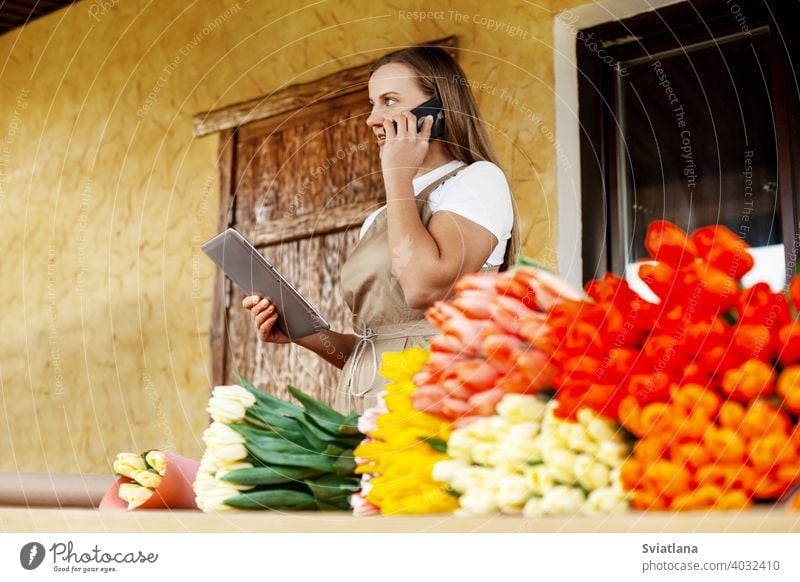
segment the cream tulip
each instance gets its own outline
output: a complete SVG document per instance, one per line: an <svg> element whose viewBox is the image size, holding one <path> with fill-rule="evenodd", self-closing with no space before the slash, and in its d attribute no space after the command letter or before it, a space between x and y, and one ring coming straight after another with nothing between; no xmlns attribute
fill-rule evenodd
<svg viewBox="0 0 800 582"><path fill-rule="evenodd" d="M150 450L145 455L145 462L161 476L165 475L167 468L167 463L165 454L159 450Z"/></svg>
<svg viewBox="0 0 800 582"><path fill-rule="evenodd" d="M154 491L153 490L134 483L125 483L120 485L119 490L119 497L128 503L128 510L138 507L147 501L152 495Z"/></svg>
<svg viewBox="0 0 800 582"><path fill-rule="evenodd" d="M576 457L575 463L573 469L577 482L583 487L589 491L601 488L609 485L610 472L609 468L589 455L585 454L581 454Z"/></svg>
<svg viewBox="0 0 800 582"><path fill-rule="evenodd" d="M514 424L528 422L540 422L544 416L546 406L545 402L534 396L519 394L506 394L497 406L497 413L509 423Z"/></svg>
<svg viewBox="0 0 800 582"><path fill-rule="evenodd" d="M581 509L586 499L585 495L580 489L563 485L554 487L546 491L542 497L541 508L544 514L549 515L570 515L578 513Z"/></svg>
<svg viewBox="0 0 800 582"><path fill-rule="evenodd" d="M144 459L140 454L128 453L119 453L113 464L114 472L125 477L133 478L134 474L139 471L146 470L147 466Z"/></svg>

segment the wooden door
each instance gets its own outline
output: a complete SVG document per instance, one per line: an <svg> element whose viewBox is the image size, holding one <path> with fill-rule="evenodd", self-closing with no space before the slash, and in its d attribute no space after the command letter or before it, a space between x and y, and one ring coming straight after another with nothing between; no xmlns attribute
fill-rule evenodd
<svg viewBox="0 0 800 582"><path fill-rule="evenodd" d="M232 162L234 191L229 224L242 232L323 315L335 331L352 332L349 311L342 299L339 283L339 270L357 242L361 224L370 212L385 202L378 151L374 136L365 123L369 110L367 91L362 90L298 111L242 126L233 133L231 147L235 151ZM291 384L327 401L331 401L340 370L306 349L293 345L264 344L258 339L250 314L241 308L243 292L226 281L228 299L225 314L227 337L222 378L223 383L233 383L237 373L274 394L287 397L286 385Z"/></svg>

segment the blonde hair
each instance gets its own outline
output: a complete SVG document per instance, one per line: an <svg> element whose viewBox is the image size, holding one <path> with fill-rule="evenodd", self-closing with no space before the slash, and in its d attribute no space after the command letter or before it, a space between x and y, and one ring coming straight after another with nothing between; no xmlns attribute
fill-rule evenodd
<svg viewBox="0 0 800 582"><path fill-rule="evenodd" d="M437 96L442 103L445 117L445 133L440 139L452 157L468 164L482 160L491 162L499 166L498 160L478 107L465 75L460 66L447 51L440 47L430 46L413 46L385 55L373 64L370 75L381 66L392 63L402 63L413 69L417 75L416 80L421 89L429 96Z"/></svg>
<svg viewBox="0 0 800 582"><path fill-rule="evenodd" d="M388 54L375 61L371 68L370 75L382 66L392 63L401 63L410 67L416 74L416 80L421 89L429 96L438 96L442 104L445 117L445 134L439 139L453 158L469 164L479 161L488 161L500 167L492 142L464 71L451 55L439 46L412 46ZM514 194L510 191L514 215L514 220L501 271L513 267L521 245L519 218Z"/></svg>

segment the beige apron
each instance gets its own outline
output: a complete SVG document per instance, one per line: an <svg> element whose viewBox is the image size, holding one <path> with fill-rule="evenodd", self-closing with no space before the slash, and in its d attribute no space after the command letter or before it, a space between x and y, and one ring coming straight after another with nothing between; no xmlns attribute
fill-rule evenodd
<svg viewBox="0 0 800 582"><path fill-rule="evenodd" d="M341 287L344 299L353 314L353 327L357 340L354 350L343 367L334 401L334 408L343 413L355 411L361 414L365 409L375 405L377 396L383 389L388 380L379 374L382 356L386 352L399 352L413 346L426 346L428 341L440 333L424 318L425 311L408 308L399 282L392 274L392 257L389 247L387 213L385 209L378 214L341 269ZM430 194L441 184L468 166L463 165L437 179L416 196L417 203L422 223L426 229L432 213L428 202ZM516 206L512 196L514 215L511 238L507 244L506 259L502 266L485 267L480 271L496 271L506 268L513 260L519 247L519 221Z"/></svg>

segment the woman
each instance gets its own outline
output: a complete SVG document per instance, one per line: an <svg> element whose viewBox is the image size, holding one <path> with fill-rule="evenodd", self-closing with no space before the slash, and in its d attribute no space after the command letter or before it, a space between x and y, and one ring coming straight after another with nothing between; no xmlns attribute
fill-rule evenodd
<svg viewBox="0 0 800 582"><path fill-rule="evenodd" d="M499 166L477 106L462 69L446 51L437 47L410 47L385 56L374 64L369 81L371 113L366 122L378 140L387 204L370 215L361 227L361 240L343 265L340 278L344 299L352 311L355 335L324 331L294 341L343 370L333 406L344 413L373 406L386 381L378 372L382 353L400 351L413 345L423 345L438 332L425 320L424 311L436 301L450 297L456 280L469 272L504 270L512 263L519 247L519 218L506 178ZM243 307L251 311L258 334L263 342L284 343L291 341L274 327L278 314L268 298L245 297ZM434 118L427 116L419 131L411 110L433 97L437 96L443 105L446 132L438 139L429 139Z"/></svg>

